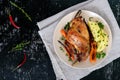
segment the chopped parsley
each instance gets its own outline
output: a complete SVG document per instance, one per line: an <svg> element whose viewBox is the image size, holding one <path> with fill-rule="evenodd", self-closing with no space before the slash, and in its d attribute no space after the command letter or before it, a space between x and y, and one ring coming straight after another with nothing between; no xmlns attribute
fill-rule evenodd
<svg viewBox="0 0 120 80"><path fill-rule="evenodd" d="M66 55L67 56L68 56L67 52Z"/></svg>
<svg viewBox="0 0 120 80"><path fill-rule="evenodd" d="M99 25L100 29L104 29L104 25L100 22L98 22L98 27Z"/></svg>
<svg viewBox="0 0 120 80"><path fill-rule="evenodd" d="M69 57L68 61L72 61L73 60Z"/></svg>
<svg viewBox="0 0 120 80"><path fill-rule="evenodd" d="M106 55L106 53L102 52L102 57L103 59Z"/></svg>
<svg viewBox="0 0 120 80"><path fill-rule="evenodd" d="M101 58L101 54L97 52L96 57L96 58L100 59Z"/></svg>
<svg viewBox="0 0 120 80"><path fill-rule="evenodd" d="M64 36L61 36L61 40L65 40Z"/></svg>
<svg viewBox="0 0 120 80"><path fill-rule="evenodd" d="M64 50L61 46L60 49L60 50L64 52Z"/></svg>
<svg viewBox="0 0 120 80"><path fill-rule="evenodd" d="M101 52L97 52L96 54L96 58L99 59L104 58L106 55L106 53L102 51Z"/></svg>
<svg viewBox="0 0 120 80"><path fill-rule="evenodd" d="M69 22L65 25L64 30L68 31L70 27L70 22Z"/></svg>

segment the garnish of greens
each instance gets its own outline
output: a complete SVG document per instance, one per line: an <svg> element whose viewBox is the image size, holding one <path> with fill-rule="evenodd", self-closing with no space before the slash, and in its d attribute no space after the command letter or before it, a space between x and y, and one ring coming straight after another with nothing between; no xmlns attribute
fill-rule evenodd
<svg viewBox="0 0 120 80"><path fill-rule="evenodd" d="M69 30L70 26L70 22L69 22L64 26L64 30L67 31Z"/></svg>
<svg viewBox="0 0 120 80"><path fill-rule="evenodd" d="M24 47L30 43L30 41L26 42L22 41L24 42L22 42L18 44L14 47L13 47L11 51L18 51L23 50Z"/></svg>
<svg viewBox="0 0 120 80"><path fill-rule="evenodd" d="M61 46L60 49L60 50L64 52L64 50Z"/></svg>
<svg viewBox="0 0 120 80"><path fill-rule="evenodd" d="M64 26L64 30L67 31L69 30L70 26L70 22L69 22ZM61 36L62 37L60 38L63 42L65 40L64 36ZM60 47L60 50L64 51L62 47Z"/></svg>
<svg viewBox="0 0 120 80"><path fill-rule="evenodd" d="M106 53L102 51L101 52L97 52L96 57L98 59L104 58L106 55Z"/></svg>
<svg viewBox="0 0 120 80"><path fill-rule="evenodd" d="M61 40L65 40L64 36L61 36Z"/></svg>
<svg viewBox="0 0 120 80"><path fill-rule="evenodd" d="M98 22L98 27L99 25L100 29L104 29L104 25L100 22Z"/></svg>
<svg viewBox="0 0 120 80"><path fill-rule="evenodd" d="M28 19L28 20L32 21L31 17L20 7L16 4L14 2L10 1L10 4L19 9Z"/></svg>
<svg viewBox="0 0 120 80"><path fill-rule="evenodd" d="M69 22L64 26L64 30L67 31L69 30L70 26L70 22ZM61 36L61 40L65 40L64 36Z"/></svg>

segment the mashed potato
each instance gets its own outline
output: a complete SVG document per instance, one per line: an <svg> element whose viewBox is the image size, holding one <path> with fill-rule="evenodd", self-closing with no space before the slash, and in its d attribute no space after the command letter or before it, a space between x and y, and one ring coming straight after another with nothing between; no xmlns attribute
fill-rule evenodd
<svg viewBox="0 0 120 80"><path fill-rule="evenodd" d="M103 51L106 47L107 45L108 47L108 34L105 32L103 28L104 28L104 25L101 23L103 27L102 29L99 24L97 23L99 22L93 21L88 21L88 24L93 35L94 39L97 43L97 52L99 52Z"/></svg>

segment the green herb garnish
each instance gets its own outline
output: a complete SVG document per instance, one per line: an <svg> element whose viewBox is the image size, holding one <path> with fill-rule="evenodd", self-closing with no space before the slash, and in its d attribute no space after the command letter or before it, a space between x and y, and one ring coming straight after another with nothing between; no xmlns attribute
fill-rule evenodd
<svg viewBox="0 0 120 80"><path fill-rule="evenodd" d="M104 29L104 25L100 22L98 22L98 27L99 25L100 29Z"/></svg>
<svg viewBox="0 0 120 80"><path fill-rule="evenodd" d="M106 55L106 53L102 51L101 52L97 52L96 54L96 58L100 59L105 57Z"/></svg>
<svg viewBox="0 0 120 80"><path fill-rule="evenodd" d="M107 44L106 46L108 46Z"/></svg>
<svg viewBox="0 0 120 80"><path fill-rule="evenodd" d="M68 56L67 52L66 55L67 56Z"/></svg>
<svg viewBox="0 0 120 80"><path fill-rule="evenodd" d="M64 36L61 36L61 40L65 40Z"/></svg>
<svg viewBox="0 0 120 80"><path fill-rule="evenodd" d="M106 55L106 53L102 52L102 57L103 59Z"/></svg>
<svg viewBox="0 0 120 80"><path fill-rule="evenodd" d="M14 47L13 47L11 51L18 51L23 50L24 47L30 43L30 41L26 42L22 42L18 44Z"/></svg>
<svg viewBox="0 0 120 80"><path fill-rule="evenodd" d="M64 30L68 31L70 27L70 23L69 22L65 25Z"/></svg>
<svg viewBox="0 0 120 80"><path fill-rule="evenodd" d="M31 22L32 20L28 14L21 8L13 2L11 1L10 0L10 4L17 8L24 14L25 14L26 18L27 17Z"/></svg>
<svg viewBox="0 0 120 80"><path fill-rule="evenodd" d="M72 60L69 56L69 60L67 61L72 61Z"/></svg>
<svg viewBox="0 0 120 80"><path fill-rule="evenodd" d="M96 58L100 59L101 58L101 54L99 53L97 53L96 56Z"/></svg>
<svg viewBox="0 0 120 80"><path fill-rule="evenodd" d="M64 52L64 50L61 46L60 49L61 50Z"/></svg>

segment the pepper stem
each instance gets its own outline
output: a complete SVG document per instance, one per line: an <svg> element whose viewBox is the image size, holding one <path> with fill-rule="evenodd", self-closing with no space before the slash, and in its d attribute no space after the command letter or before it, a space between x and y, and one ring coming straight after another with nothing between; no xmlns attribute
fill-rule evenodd
<svg viewBox="0 0 120 80"><path fill-rule="evenodd" d="M7 12L9 16L11 16L10 11L11 10L5 7L5 9Z"/></svg>
<svg viewBox="0 0 120 80"><path fill-rule="evenodd" d="M19 67L18 65L17 67L12 70L12 72L16 71Z"/></svg>

